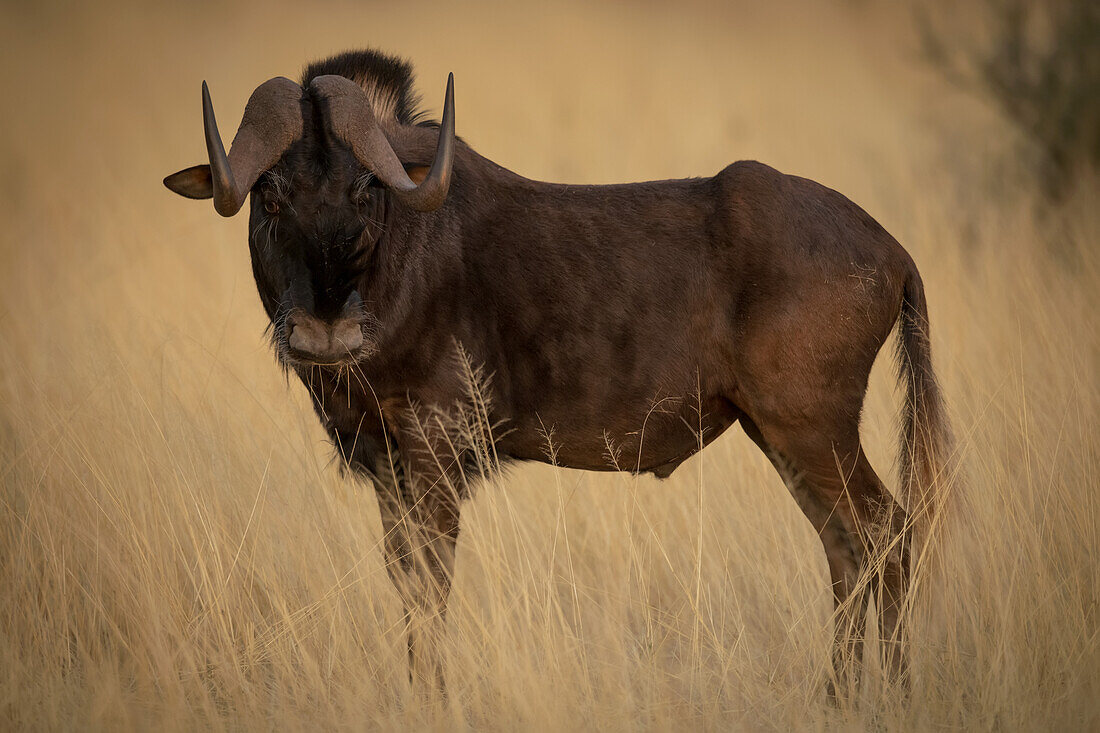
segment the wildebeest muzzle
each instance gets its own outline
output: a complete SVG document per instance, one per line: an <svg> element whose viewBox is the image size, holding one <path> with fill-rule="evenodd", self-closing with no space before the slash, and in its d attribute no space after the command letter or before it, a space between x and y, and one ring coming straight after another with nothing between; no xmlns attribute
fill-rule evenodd
<svg viewBox="0 0 1100 733"><path fill-rule="evenodd" d="M336 317L329 319L323 319L300 307L292 308L287 314L282 326L281 340L285 347L285 353L291 361L311 365L342 365L355 362L370 354L372 342L367 338L368 322L362 301L358 293L353 291Z"/></svg>

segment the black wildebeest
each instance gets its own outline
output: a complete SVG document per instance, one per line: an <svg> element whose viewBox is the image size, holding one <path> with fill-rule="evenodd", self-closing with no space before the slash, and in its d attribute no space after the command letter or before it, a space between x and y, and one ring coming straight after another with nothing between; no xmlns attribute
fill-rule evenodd
<svg viewBox="0 0 1100 733"><path fill-rule="evenodd" d="M903 482L919 504L932 484L946 429L930 361L925 295L917 269L907 252L869 215L836 191L754 162L736 162L710 178L599 186L549 184L523 178L482 157L454 136L453 82L449 80L442 124L426 123L414 108L411 66L379 52L351 52L308 66L300 84L278 77L255 89L227 157L204 83L203 112L209 162L166 177L167 188L189 198L212 198L219 214L232 217L250 194L249 244L255 277L281 363L301 378L345 465L371 478L379 494L388 566L418 633L439 634L451 577L461 502L468 492L468 446L455 441L440 416L463 408L469 388L453 357L457 351L492 375L490 419L506 426L492 444L500 458L547 461L546 434L552 431L555 463L594 471L622 467L663 477L736 421L767 455L822 540L839 609L837 651L858 654L868 587L879 597L882 637L895 639L910 572L907 513L888 493L861 449L858 427L869 372L881 346L898 323L898 355L906 393L901 459ZM413 668L431 645L410 638ZM879 568L870 583L856 584L873 556ZM626 463L609 464L609 444Z"/></svg>

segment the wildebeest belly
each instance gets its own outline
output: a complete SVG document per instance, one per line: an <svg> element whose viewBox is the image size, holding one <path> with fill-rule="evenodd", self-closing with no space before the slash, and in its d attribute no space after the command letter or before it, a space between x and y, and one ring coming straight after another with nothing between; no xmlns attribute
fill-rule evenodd
<svg viewBox="0 0 1100 733"><path fill-rule="evenodd" d="M570 468L603 471L651 472L662 478L666 477L681 463L713 440L738 419L738 412L732 404L718 397L700 399L696 396L675 396L667 395L646 403L619 405L602 413L553 409L503 416L502 435L497 450L515 459L543 461Z"/></svg>

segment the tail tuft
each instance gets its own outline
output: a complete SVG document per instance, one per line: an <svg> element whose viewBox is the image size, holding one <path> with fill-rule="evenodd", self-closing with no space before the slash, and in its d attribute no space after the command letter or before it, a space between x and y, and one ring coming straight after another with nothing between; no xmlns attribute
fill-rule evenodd
<svg viewBox="0 0 1100 733"><path fill-rule="evenodd" d="M927 309L922 281L914 268L906 279L899 319L899 335L897 347L897 358L900 378L905 384L905 402L902 415L901 456L901 477L904 502L917 527L928 527L940 504L939 488L946 479L945 468L951 441L949 428L939 387L932 368Z"/></svg>

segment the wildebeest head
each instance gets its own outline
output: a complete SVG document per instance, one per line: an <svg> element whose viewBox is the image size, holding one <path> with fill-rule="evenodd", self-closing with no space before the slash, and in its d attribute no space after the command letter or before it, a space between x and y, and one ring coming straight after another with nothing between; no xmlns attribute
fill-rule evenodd
<svg viewBox="0 0 1100 733"><path fill-rule="evenodd" d="M442 205L449 186L454 148L453 78L448 79L444 113L435 155L430 168L421 161L400 161L386 134L413 117L407 108L411 78L409 67L384 56L377 60L397 68L397 87L386 88L384 78L351 79L324 69L307 69L304 87L282 76L265 82L252 93L228 155L221 142L207 85L203 82L203 116L209 164L193 166L165 178L167 188L188 198L213 198L215 209L223 216L235 216L251 192L249 238L253 267L262 300L272 322L274 340L284 364L340 364L358 360L373 351L371 316L362 299L366 273L393 200L414 211L430 211Z"/></svg>

